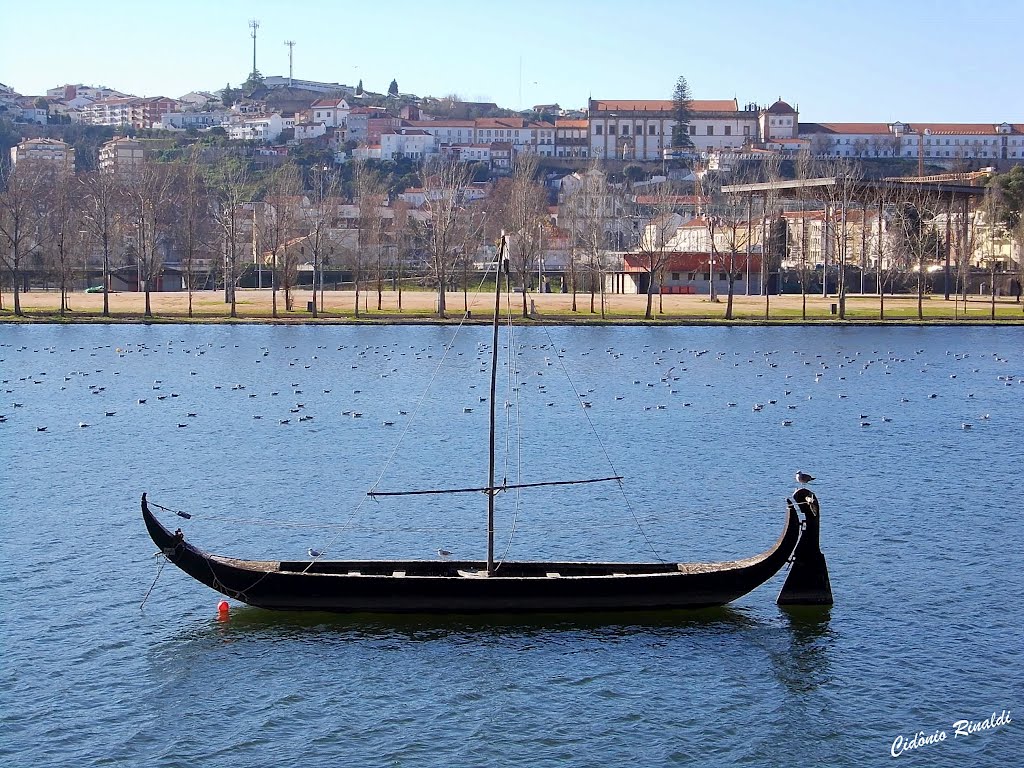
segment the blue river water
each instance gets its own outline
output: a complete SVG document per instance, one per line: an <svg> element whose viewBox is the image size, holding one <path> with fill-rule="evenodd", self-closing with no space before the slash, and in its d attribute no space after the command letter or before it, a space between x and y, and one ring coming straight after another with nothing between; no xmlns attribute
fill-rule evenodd
<svg viewBox="0 0 1024 768"><path fill-rule="evenodd" d="M332 327L79 325L0 327L0 766L311 766L814 765L1010 765L1024 752L1022 437L1024 337L1018 328L520 328L501 364L500 473L512 482L624 475L626 482L546 489L499 496L497 552L513 559L716 560L756 555L778 537L797 469L811 473L822 505L822 540L836 601L832 610L782 610L774 604L786 572L728 607L706 611L610 616L471 617L286 615L234 604L226 622L216 616L220 596L156 558L139 514L139 495L194 516L165 518L207 551L249 558L303 558L311 546L338 558L435 558L442 547L461 559L485 556L483 495L369 500L365 491L485 485L489 329L441 327ZM983 721L1006 710L1010 722L958 736L956 720Z"/></svg>

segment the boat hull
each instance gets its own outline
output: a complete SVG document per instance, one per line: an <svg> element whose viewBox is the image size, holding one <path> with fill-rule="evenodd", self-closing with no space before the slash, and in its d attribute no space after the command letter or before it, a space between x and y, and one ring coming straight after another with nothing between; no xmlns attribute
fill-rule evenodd
<svg viewBox="0 0 1024 768"><path fill-rule="evenodd" d="M653 610L722 606L752 591L776 574L792 555L800 534L800 519L790 504L783 532L774 546L756 557L720 563L565 563L503 562L495 575L486 576L483 563L462 561L247 561L213 555L194 547L180 532L172 533L154 516L143 494L141 511L152 539L171 562L197 580L227 596L257 607L280 610L386 613L527 613Z"/></svg>

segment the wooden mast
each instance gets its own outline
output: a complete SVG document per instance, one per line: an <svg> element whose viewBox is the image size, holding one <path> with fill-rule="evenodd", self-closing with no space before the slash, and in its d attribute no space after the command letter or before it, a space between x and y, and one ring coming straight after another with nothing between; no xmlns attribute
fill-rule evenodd
<svg viewBox="0 0 1024 768"><path fill-rule="evenodd" d="M488 503L487 528L488 537L487 546L487 573L490 577L495 573L494 556L494 503L496 491L495 484L496 450L496 388L498 333L501 291L501 277L505 270L506 239L503 232L500 243L497 263L494 313L492 327L492 354L490 384L489 413L489 469L487 489Z"/></svg>

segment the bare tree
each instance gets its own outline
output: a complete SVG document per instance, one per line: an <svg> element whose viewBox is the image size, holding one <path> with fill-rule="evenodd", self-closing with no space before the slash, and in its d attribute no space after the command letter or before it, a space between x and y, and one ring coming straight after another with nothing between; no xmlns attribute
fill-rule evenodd
<svg viewBox="0 0 1024 768"><path fill-rule="evenodd" d="M807 222L807 205L811 198L806 187L799 187L797 194L797 198L800 210L800 234L799 238L800 256L799 276L801 291L801 316L805 321L807 317L807 296L808 280L807 271L809 251L809 240ZM798 153L795 163L796 176L798 180L805 181L813 176L815 164L812 154L804 147Z"/></svg>
<svg viewBox="0 0 1024 768"><path fill-rule="evenodd" d="M145 317L152 317L151 296L154 281L159 278L163 263L162 250L166 245L170 222L168 212L172 188L172 176L168 165L146 162L138 171L128 194L132 207L132 214L135 231L135 245L139 268L139 274L145 296Z"/></svg>
<svg viewBox="0 0 1024 768"><path fill-rule="evenodd" d="M576 184L561 200L559 206L559 223L568 233L568 243L567 266L569 271L568 290L571 294L571 312L577 312L577 293L579 286L579 277L583 267L583 259L585 252L585 223L590 215L587 209L588 191L583 184ZM600 173L595 161L591 168Z"/></svg>
<svg viewBox="0 0 1024 768"><path fill-rule="evenodd" d="M639 234L637 245L637 251L646 274L646 300L645 319L651 320L654 288L672 254L669 245L671 239L683 222L682 216L678 213L679 205L679 196L677 188L667 180L649 193L651 199L650 203L651 217Z"/></svg>
<svg viewBox="0 0 1024 768"><path fill-rule="evenodd" d="M391 259L393 270L393 282L397 296L397 312L402 313L402 303L404 268L410 254L415 233L409 206L398 200L393 206L393 214L392 225L388 233L388 245L391 250Z"/></svg>
<svg viewBox="0 0 1024 768"><path fill-rule="evenodd" d="M382 303L386 250L384 243L385 222L384 211L388 197L386 184L380 173L361 161L356 167L353 180L354 195L358 213L357 247L359 254L357 264L367 263L363 260L369 258L374 266L374 278L377 297L377 311L382 310ZM358 317L358 302L359 280L356 280L356 314Z"/></svg>
<svg viewBox="0 0 1024 768"><path fill-rule="evenodd" d="M837 276L838 312L839 319L846 319L847 276L850 245L849 215L856 183L862 177L858 163L844 158L834 158L821 161L819 165L819 175L834 178L835 184L823 188L826 206L826 227L832 238L829 243L830 249L834 251L836 258Z"/></svg>
<svg viewBox="0 0 1024 768"><path fill-rule="evenodd" d="M103 316L110 316L109 297L111 282L111 258L113 250L120 240L122 228L121 215L124 190L119 177L113 174L96 172L80 178L85 192L82 211L86 232L93 242L101 251L101 264L103 296Z"/></svg>
<svg viewBox="0 0 1024 768"><path fill-rule="evenodd" d="M910 262L915 265L917 289L917 318L923 320L923 300L928 272L928 257L936 252L935 244L937 236L932 225L938 205L937 197L923 188L905 185L896 214L900 247Z"/></svg>
<svg viewBox="0 0 1024 768"><path fill-rule="evenodd" d="M705 186L704 193L718 215L708 217L708 229L713 253L717 255L717 240L721 238L725 252L723 259L727 274L727 297L725 319L732 320L734 311L735 279L739 269L740 254L748 251L753 234L747 214L747 200L739 195L723 195L718 189ZM742 183L742 179L737 179L732 183Z"/></svg>
<svg viewBox="0 0 1024 768"><path fill-rule="evenodd" d="M317 299L318 277L322 288L322 272L324 260L329 254L332 246L330 233L337 225L339 199L337 195L339 183L337 175L331 168L314 168L310 176L310 205L304 224L304 242L312 257L312 317L318 317L318 304ZM358 282L357 284L356 314L358 317Z"/></svg>
<svg viewBox="0 0 1024 768"><path fill-rule="evenodd" d="M292 290L295 284L297 263L295 247L289 253L287 246L297 230L301 183L297 167L289 162L275 170L268 180L263 216L259 223L259 234L264 250L270 257L263 260L271 268L272 317L278 317L278 288L284 289L286 311L292 311L293 305Z"/></svg>
<svg viewBox="0 0 1024 768"><path fill-rule="evenodd" d="M572 308L576 312L576 296L579 272L584 272L590 297L590 310L592 314L597 312L596 303L597 292L601 293L601 315L605 314L604 289L605 260L613 219L623 212L621 202L611 189L605 173L600 167L600 161L595 159L581 177L578 185L567 198L568 224L570 235L570 262L573 297Z"/></svg>
<svg viewBox="0 0 1024 768"><path fill-rule="evenodd" d="M547 198L543 187L537 183L538 162L537 155L523 154L516 158L511 181L500 219L509 234L509 254L510 268L522 287L522 316L528 318L527 293L541 247L542 230L547 218Z"/></svg>
<svg viewBox="0 0 1024 768"><path fill-rule="evenodd" d="M201 254L208 253L212 239L209 198L200 167L198 151L192 150L177 167L172 206L175 216L172 226L181 251L182 276L188 299L188 317L193 317L193 296L196 279L196 266Z"/></svg>
<svg viewBox="0 0 1024 768"><path fill-rule="evenodd" d="M213 215L222 236L224 261L223 274L225 297L225 303L230 304L230 317L237 317L236 284L239 277L238 264L238 252L242 230L242 205L252 197L248 165L239 158L228 158L221 160L213 169L208 182L213 195Z"/></svg>
<svg viewBox="0 0 1024 768"><path fill-rule="evenodd" d="M431 168L428 176L426 208L430 218L423 224L416 227L430 263L431 275L437 289L437 316L446 318L446 296L452 271L459 256L460 235L459 228L460 219L465 214L464 205L465 193L470 181L466 167L451 158L445 158Z"/></svg>
<svg viewBox="0 0 1024 768"><path fill-rule="evenodd" d="M81 212L79 198L76 194L78 184L70 173L58 171L47 176L49 181L46 234L43 240L48 266L56 276L60 292L59 314L62 318L70 308L68 299L75 269L73 258L83 245Z"/></svg>
<svg viewBox="0 0 1024 768"><path fill-rule="evenodd" d="M907 203L907 189L897 184L886 184L879 191L877 200L878 234L875 242L876 254L876 276L879 300L879 319L885 319L885 298L887 293L894 294L902 287L904 279L913 264L913 250L907 244L904 232L903 212Z"/></svg>
<svg viewBox="0 0 1024 768"><path fill-rule="evenodd" d="M3 263L13 282L13 308L15 315L23 315L20 300L20 290L23 277L22 271L30 255L39 255L45 226L47 173L52 173L43 164L30 161L20 161L0 181L0 239L6 246Z"/></svg>

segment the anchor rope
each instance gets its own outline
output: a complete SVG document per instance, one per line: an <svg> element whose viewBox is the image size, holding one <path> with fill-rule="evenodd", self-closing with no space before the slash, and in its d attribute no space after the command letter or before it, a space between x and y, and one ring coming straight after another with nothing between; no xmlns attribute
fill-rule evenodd
<svg viewBox="0 0 1024 768"><path fill-rule="evenodd" d="M162 552L156 553L161 556L161 562L153 582L145 594L144 598L139 607L140 610L143 610L146 603L155 587L158 580L167 561L167 559Z"/></svg>

